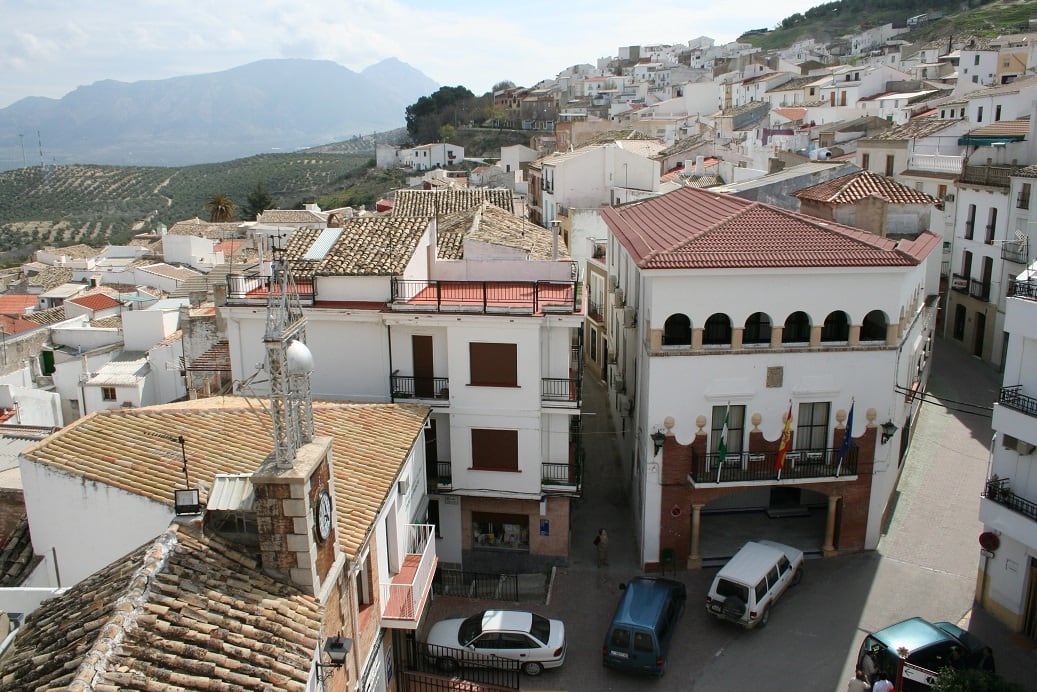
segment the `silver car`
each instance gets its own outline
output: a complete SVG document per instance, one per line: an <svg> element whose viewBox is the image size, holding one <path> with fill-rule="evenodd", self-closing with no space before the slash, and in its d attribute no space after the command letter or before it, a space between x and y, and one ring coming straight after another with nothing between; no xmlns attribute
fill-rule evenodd
<svg viewBox="0 0 1037 692"><path fill-rule="evenodd" d="M454 671L459 665L495 667L509 661L516 661L523 672L531 676L539 675L544 669L560 667L565 661L566 647L564 625L562 621L548 618L526 611L486 610L468 617L443 620L432 626L426 638L426 649L429 655L434 657L440 669L446 672Z"/></svg>

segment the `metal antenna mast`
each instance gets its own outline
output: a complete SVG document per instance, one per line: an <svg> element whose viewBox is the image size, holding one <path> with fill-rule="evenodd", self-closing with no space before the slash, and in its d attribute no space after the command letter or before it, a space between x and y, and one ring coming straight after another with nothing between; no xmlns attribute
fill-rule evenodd
<svg viewBox="0 0 1037 692"><path fill-rule="evenodd" d="M309 372L300 366L300 358L313 362L305 343L305 320L294 279L282 249L275 249L269 288L264 340L271 384L271 407L276 463L279 468L292 468L296 452L302 445L312 441L314 430Z"/></svg>

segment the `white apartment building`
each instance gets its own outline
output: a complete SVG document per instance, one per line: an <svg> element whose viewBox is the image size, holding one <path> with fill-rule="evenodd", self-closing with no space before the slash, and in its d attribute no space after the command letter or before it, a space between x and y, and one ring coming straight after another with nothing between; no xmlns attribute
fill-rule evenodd
<svg viewBox="0 0 1037 692"><path fill-rule="evenodd" d="M425 444L426 478L430 488L429 520L439 526L438 553L442 561L478 571L524 571L564 561L568 555L569 501L581 491L581 450L579 445L581 304L565 245L549 232L491 204L470 202L484 191L421 191L399 199L397 212L414 211L426 201L428 214L348 219L342 228L295 232L283 260L292 267L307 320L307 343L316 361L312 390L315 398L407 402L432 406ZM256 369L263 359L264 310L269 281L265 271L232 275L225 309L234 378L249 390L264 390Z"/></svg>
<svg viewBox="0 0 1037 692"><path fill-rule="evenodd" d="M992 426L996 433L992 444L990 474L980 506L979 518L984 523L984 534L980 537L987 557L980 563L976 592L977 602L1013 631L1022 632L1029 637L1037 636L1037 461L1034 452L1037 447L1037 299L1037 264L1033 264L1015 278L1009 286L1004 327L1008 346L1004 366L1003 386L994 408Z"/></svg>
<svg viewBox="0 0 1037 692"><path fill-rule="evenodd" d="M633 497L640 561L648 570L670 560L696 568L704 558L723 558L703 548L704 537L717 533L726 512L815 511L828 518L807 548L827 555L876 547L882 518L896 482L919 401L914 395L925 389L939 282L938 237L926 231L913 240L895 241L763 204L692 188L683 188L667 195L601 211L608 227L606 320L610 324L607 373L612 401L622 431L621 458L633 458ZM793 415L783 467L777 472L779 443L788 411ZM841 453L851 407L854 411L849 449ZM721 431L727 428L726 451L720 452Z"/></svg>

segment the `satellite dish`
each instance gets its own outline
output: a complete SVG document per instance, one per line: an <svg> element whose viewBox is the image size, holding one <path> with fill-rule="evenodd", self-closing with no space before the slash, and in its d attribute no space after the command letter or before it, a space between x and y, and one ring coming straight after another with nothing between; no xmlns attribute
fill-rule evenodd
<svg viewBox="0 0 1037 692"><path fill-rule="evenodd" d="M294 338L289 344L286 351L287 369L289 375L307 375L312 373L315 368L314 359L312 353L304 343Z"/></svg>

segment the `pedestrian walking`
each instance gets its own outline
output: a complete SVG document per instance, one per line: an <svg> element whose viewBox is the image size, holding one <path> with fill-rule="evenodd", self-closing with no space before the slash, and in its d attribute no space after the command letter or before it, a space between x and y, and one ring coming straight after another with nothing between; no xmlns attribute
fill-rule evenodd
<svg viewBox="0 0 1037 692"><path fill-rule="evenodd" d="M872 684L877 680L878 668L872 651L868 650L862 658L860 662L860 670L864 673L866 681Z"/></svg>
<svg viewBox="0 0 1037 692"><path fill-rule="evenodd" d="M872 685L872 692L894 692L894 684L890 681L884 673L880 672L876 674L876 679Z"/></svg>
<svg viewBox="0 0 1037 692"><path fill-rule="evenodd" d="M982 655L977 666L980 670L995 675L996 671L992 648L989 646L984 646L982 650Z"/></svg>
<svg viewBox="0 0 1037 692"><path fill-rule="evenodd" d="M597 561L598 567L607 566L608 564L608 536L605 529L601 528L594 540L597 552Z"/></svg>
<svg viewBox="0 0 1037 692"><path fill-rule="evenodd" d="M871 685L867 682L864 672L858 669L855 674L855 677L848 682L847 688L847 692L866 692L871 690Z"/></svg>

